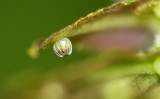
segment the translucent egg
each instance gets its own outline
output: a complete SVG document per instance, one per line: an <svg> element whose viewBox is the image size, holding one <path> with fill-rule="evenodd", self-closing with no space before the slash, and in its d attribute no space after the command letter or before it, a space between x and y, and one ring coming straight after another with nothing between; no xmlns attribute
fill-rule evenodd
<svg viewBox="0 0 160 99"><path fill-rule="evenodd" d="M70 55L72 52L72 46L71 41L67 38L63 38L58 41L54 43L53 48L54 52L60 57L67 56L65 55Z"/></svg>

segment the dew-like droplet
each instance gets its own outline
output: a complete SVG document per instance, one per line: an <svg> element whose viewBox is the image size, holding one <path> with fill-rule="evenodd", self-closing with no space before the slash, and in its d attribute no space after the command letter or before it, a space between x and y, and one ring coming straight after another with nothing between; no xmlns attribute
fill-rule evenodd
<svg viewBox="0 0 160 99"><path fill-rule="evenodd" d="M67 56L65 55L70 55L72 52L72 46L71 41L67 38L63 38L58 41L54 43L53 48L54 52L60 57Z"/></svg>

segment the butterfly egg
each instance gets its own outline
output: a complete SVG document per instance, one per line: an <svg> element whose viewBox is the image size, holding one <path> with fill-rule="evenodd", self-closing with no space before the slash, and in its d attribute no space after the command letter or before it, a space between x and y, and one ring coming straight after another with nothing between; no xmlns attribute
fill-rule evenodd
<svg viewBox="0 0 160 99"><path fill-rule="evenodd" d="M67 56L65 55L70 55L72 52L72 46L71 41L67 38L63 38L58 41L54 43L53 48L54 52L60 57Z"/></svg>

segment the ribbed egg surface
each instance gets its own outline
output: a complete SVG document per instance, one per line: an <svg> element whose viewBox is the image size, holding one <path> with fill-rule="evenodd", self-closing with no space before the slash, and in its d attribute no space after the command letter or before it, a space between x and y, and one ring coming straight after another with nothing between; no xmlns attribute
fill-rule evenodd
<svg viewBox="0 0 160 99"><path fill-rule="evenodd" d="M71 42L68 38L65 38L61 39L58 41L54 43L53 48L54 52L60 57L65 57L63 56L70 55L72 52L72 46Z"/></svg>

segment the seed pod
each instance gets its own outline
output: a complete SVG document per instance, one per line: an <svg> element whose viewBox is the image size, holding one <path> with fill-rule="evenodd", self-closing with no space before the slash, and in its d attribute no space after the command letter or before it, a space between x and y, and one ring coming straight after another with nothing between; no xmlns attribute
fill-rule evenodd
<svg viewBox="0 0 160 99"><path fill-rule="evenodd" d="M72 45L69 39L67 38L63 38L58 41L54 43L53 48L54 52L60 57L67 56L65 55L70 55L72 52Z"/></svg>

